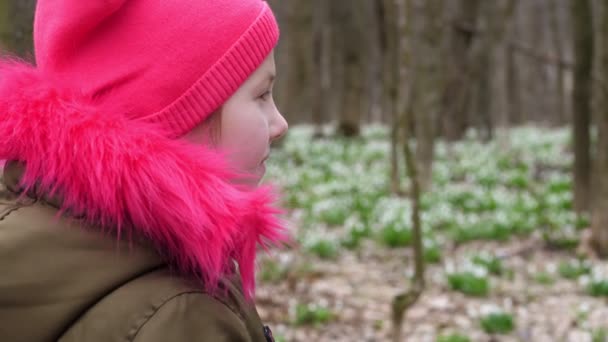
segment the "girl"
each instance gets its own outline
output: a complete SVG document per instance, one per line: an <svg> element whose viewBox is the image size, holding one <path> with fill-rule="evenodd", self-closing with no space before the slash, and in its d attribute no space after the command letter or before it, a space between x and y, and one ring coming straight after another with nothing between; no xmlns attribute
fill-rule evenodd
<svg viewBox="0 0 608 342"><path fill-rule="evenodd" d="M3 181L11 196L0 205L0 341L272 341L270 330L263 326L253 304L255 255L257 249L286 241L270 189L259 186L271 142L286 133L287 125L271 98L275 71L273 50L278 40L278 26L268 5L260 0L38 0L34 26L36 68L4 57L0 63L0 159L6 159Z"/></svg>

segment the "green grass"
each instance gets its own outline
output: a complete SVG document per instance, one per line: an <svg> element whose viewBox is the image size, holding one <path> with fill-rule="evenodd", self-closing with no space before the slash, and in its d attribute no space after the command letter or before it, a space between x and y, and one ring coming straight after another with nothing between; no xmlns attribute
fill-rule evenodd
<svg viewBox="0 0 608 342"><path fill-rule="evenodd" d="M325 324L329 322L334 318L334 314L328 309L323 307L319 307L314 305L304 304L298 304L296 307L296 312L295 325L318 325Z"/></svg>
<svg viewBox="0 0 608 342"><path fill-rule="evenodd" d="M442 258L442 254L441 249L439 245L433 245L429 246L425 246L424 253L423 257L426 262L431 264L435 264L440 262Z"/></svg>
<svg viewBox="0 0 608 342"><path fill-rule="evenodd" d="M507 334L513 331L515 327L514 321L512 315L507 313L499 312L501 313L494 313L483 316L480 320L481 327L486 333L491 334Z"/></svg>
<svg viewBox="0 0 608 342"><path fill-rule="evenodd" d="M262 281L266 282L275 283L283 280L287 275L287 269L283 268L277 261L268 260L270 261L265 262L261 269L260 276Z"/></svg>
<svg viewBox="0 0 608 342"><path fill-rule="evenodd" d="M458 291L464 294L469 296L480 297L485 297L489 294L490 288L489 278L482 276L478 276L470 272L460 272L458 273L453 273L448 275L448 282L452 290Z"/></svg>
<svg viewBox="0 0 608 342"><path fill-rule="evenodd" d="M599 328L593 331L592 332L592 342L608 342L608 329L606 328Z"/></svg>
<svg viewBox="0 0 608 342"><path fill-rule="evenodd" d="M560 275L564 278L569 279L576 279L583 275L589 274L591 271L591 266L587 262L579 260L575 260L571 261L564 261L559 264L558 271Z"/></svg>
<svg viewBox="0 0 608 342"><path fill-rule="evenodd" d="M591 296L598 297L608 297L608 279L604 280L595 280L591 281L587 288L588 292Z"/></svg>
<svg viewBox="0 0 608 342"><path fill-rule="evenodd" d="M385 227L381 230L380 237L381 241L387 246L392 248L408 246L411 245L412 239L412 231L407 227L401 226L397 224L393 224Z"/></svg>
<svg viewBox="0 0 608 342"><path fill-rule="evenodd" d="M338 256L339 252L337 244L331 241L325 240L320 240L311 244L308 248L309 251L317 256L322 259L334 259Z"/></svg>
<svg viewBox="0 0 608 342"><path fill-rule="evenodd" d="M536 283L543 285L551 285L555 283L555 278L550 274L546 272L540 272L536 274L535 274L533 278Z"/></svg>
<svg viewBox="0 0 608 342"><path fill-rule="evenodd" d="M471 342L470 338L465 335L454 333L452 334L439 336L436 340L436 342Z"/></svg>
<svg viewBox="0 0 608 342"><path fill-rule="evenodd" d="M473 263L483 267L491 274L499 276L505 272L501 259L494 256L488 255L477 255L472 258Z"/></svg>

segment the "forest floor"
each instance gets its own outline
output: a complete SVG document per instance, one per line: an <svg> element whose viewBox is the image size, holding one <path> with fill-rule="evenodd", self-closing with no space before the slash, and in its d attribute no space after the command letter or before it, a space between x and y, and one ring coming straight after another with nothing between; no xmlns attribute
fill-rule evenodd
<svg viewBox="0 0 608 342"><path fill-rule="evenodd" d="M573 253L547 250L541 238L532 236L526 239L514 239L508 242L477 242L458 247L450 247L444 256L444 260L460 260L474 253L485 252L500 256L504 270L510 270L507 276L493 276L490 280L492 292L484 297L472 297L452 290L446 281L446 264L430 265L427 271L427 286L419 300L405 315L402 341L435 342L442 336L447 341L466 341L455 336L468 337L470 341L532 341L605 342L608 329L608 299L590 296L581 285L582 279L565 279L566 272L559 267L573 260ZM404 270L412 267L406 263L412 259L408 250L379 249L372 241L354 252L346 251L334 260L323 260L297 250L282 252L272 257L289 270L279 279L264 282L258 286L258 310L265 323L270 325L276 336L285 341L391 341L391 303L393 296L403 291L408 276ZM495 311L507 312L513 319L513 330L505 334L489 334L482 329L480 317ZM591 261L604 269L608 274L608 262ZM326 313L311 317L322 307Z"/></svg>

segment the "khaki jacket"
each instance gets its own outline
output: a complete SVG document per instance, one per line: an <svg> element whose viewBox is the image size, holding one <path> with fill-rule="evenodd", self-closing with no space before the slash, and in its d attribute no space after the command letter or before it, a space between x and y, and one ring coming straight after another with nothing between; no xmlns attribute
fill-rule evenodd
<svg viewBox="0 0 608 342"><path fill-rule="evenodd" d="M9 190L3 190L0 199L0 341L23 342L50 341L81 342L144 341L148 342L183 341L272 341L271 334L266 331L253 305L246 301L238 281L226 278L221 284L222 290L215 296L209 295L193 282L175 275L154 249L142 242L128 243L84 224L82 220L61 215L53 199L34 199L14 192L22 169L7 166L3 183Z"/></svg>

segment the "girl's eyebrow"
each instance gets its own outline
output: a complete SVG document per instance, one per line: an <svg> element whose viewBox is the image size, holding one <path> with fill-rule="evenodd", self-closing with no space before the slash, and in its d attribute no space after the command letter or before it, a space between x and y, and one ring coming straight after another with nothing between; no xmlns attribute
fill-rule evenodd
<svg viewBox="0 0 608 342"><path fill-rule="evenodd" d="M276 74L271 72L271 73L268 74L267 79L269 83L275 82L274 81L276 77Z"/></svg>
<svg viewBox="0 0 608 342"><path fill-rule="evenodd" d="M271 72L269 72L266 77L265 80L260 82L260 86L262 86L266 87L271 85L274 81L276 77L275 73Z"/></svg>

